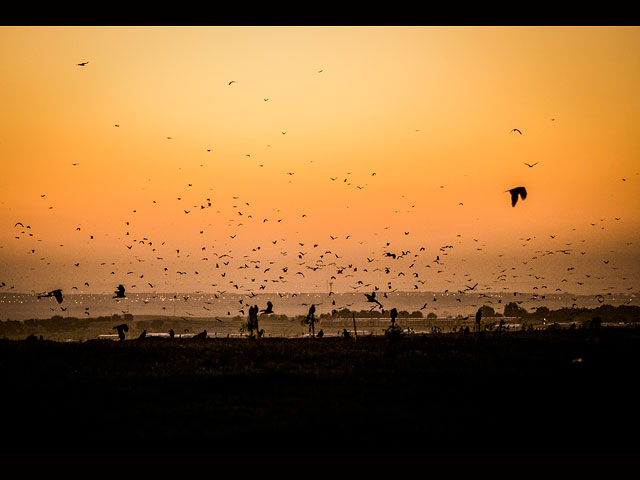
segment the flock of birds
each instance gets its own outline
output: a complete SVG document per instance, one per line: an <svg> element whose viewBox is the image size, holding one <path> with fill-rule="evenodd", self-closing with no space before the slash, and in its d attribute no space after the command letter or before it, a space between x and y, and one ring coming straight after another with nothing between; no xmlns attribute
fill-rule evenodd
<svg viewBox="0 0 640 480"><path fill-rule="evenodd" d="M203 256L199 260L206 263L204 277L211 281L213 272L219 273L219 278L214 282L208 282L207 287L217 287L214 294L217 298L229 291L218 282L228 281L233 292L246 292L246 299L240 300L239 311L244 313L244 308L250 306L249 301L256 296L256 292L264 291L269 283L285 284L292 275L297 278L305 278L305 274L320 272L331 282L352 277L354 282L349 287L354 291L368 291L364 295L367 303L373 304L372 308L385 309L376 293L380 291L385 299L388 293L399 290L395 283L403 278L411 278L413 290L418 291L427 287L424 273L429 270L438 274L445 272L446 257L455 245L449 244L440 246L437 252L429 254L425 247L420 247L418 252L402 248L393 248L390 242L384 242L381 250L366 259L368 263L359 266L352 261L346 260L347 255L340 255L337 250L323 243L336 241L339 236L329 235L329 240L310 243L297 241L293 250L283 249L276 253L272 254L267 264L263 263L265 254L269 247L273 248L286 242L287 238L273 238L268 246L257 245L244 255L239 257L232 248L225 252L211 250L216 247L203 245L200 252ZM139 265L147 260L165 261L167 252L164 240L160 243L144 235L138 239L133 239L126 244L126 248L134 254L135 264ZM251 205L248 201L241 206L237 195L233 197L235 212L239 219L255 220L250 210ZM517 186L504 191L510 194L510 202L512 207L527 199L527 191L525 186ZM534 260L550 255L568 255L577 253L566 245L562 248L554 250L538 250L532 258ZM214 207L212 197L207 197L198 204L184 209L184 214L190 214ZM365 277L355 280L357 274L374 274L389 276L385 290ZM476 291L478 283L471 280L469 274L463 274L464 289L457 289L459 294ZM54 297L59 305L63 302L62 289L58 288L45 293L36 294L38 298ZM496 282L505 284L508 279L508 273L512 273L512 278L517 277L506 267L496 275ZM281 260L288 256L297 260L295 265L279 265L273 260L280 255ZM125 298L125 285L119 284L112 297L117 300ZM246 273L240 282L231 275L232 266ZM34 232L25 232L32 227L19 221L13 226L23 228L22 233L32 237ZM202 273L194 269L193 275L182 269L175 272L179 276L187 275L198 276ZM532 272L527 276L544 281L543 277L531 266ZM266 309L261 310L261 313L269 314L274 313L273 304L269 301ZM136 267L125 274L135 275L140 279L145 278L145 273L138 274ZM180 248L175 248L175 260L183 259ZM131 236L129 231L133 226L132 222L126 221L126 236ZM146 248L147 259L138 256L140 248ZM165 277L169 275L169 267L163 266L161 272ZM534 298L544 300L545 294L533 293ZM513 128L510 133L524 135L520 129ZM191 263L196 261L189 251L186 255ZM90 62L86 61L76 64L80 67L86 67ZM529 168L535 167L539 162L524 164ZM525 246L533 238L522 238ZM153 289L159 284L146 282ZM263 258L252 258L253 254L257 255L262 254ZM330 177L330 181L337 181L340 177ZM345 235L344 241L350 240L351 235ZM236 238L236 234L232 234L228 236L232 240ZM340 308L333 300L332 308ZM267 223L271 219L263 218L262 223ZM236 81L230 80L228 86L234 85ZM130 283L130 288L136 288L137 284ZM348 175L343 178L343 183L347 183ZM403 269L398 268L404 258ZM283 218L277 218L276 223L282 222ZM0 287L5 287L7 283L1 282ZM286 172L290 177L296 172ZM376 172L371 172L371 177L376 176ZM108 262L102 262L100 266L105 266ZM541 285L541 289L546 289L547 285ZM28 253L35 254L35 248ZM123 326L117 333L122 334ZM284 136L288 131L280 131ZM411 232L403 232L407 237ZM89 282L84 282L84 286L89 286ZM460 280L447 280L452 283ZM94 236L90 235L89 240L93 240ZM42 194L41 198L46 198L46 194ZM588 273L585 278L592 278ZM71 165L77 167L79 162ZM563 290L557 287L556 292ZM270 98L262 98L266 102ZM72 289L79 290L76 285ZM176 200L181 201L182 195Z"/></svg>

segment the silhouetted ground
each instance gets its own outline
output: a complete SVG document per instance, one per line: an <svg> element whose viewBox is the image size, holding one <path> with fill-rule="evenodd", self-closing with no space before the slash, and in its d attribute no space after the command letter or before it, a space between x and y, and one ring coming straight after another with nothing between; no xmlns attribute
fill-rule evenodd
<svg viewBox="0 0 640 480"><path fill-rule="evenodd" d="M121 342L102 340L72 343L0 340L0 406L3 417L0 450L7 451L235 451L394 451L507 452L530 451L637 451L639 425L635 392L640 364L640 329L603 329L596 340L590 330L526 332L512 332L496 337L490 332L484 339L454 335L414 335L391 342L385 337L301 339L183 339L151 338Z"/></svg>

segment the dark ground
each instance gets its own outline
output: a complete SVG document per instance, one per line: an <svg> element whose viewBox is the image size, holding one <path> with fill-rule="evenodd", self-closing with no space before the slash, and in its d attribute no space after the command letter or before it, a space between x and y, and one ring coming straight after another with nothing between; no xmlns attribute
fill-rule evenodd
<svg viewBox="0 0 640 480"><path fill-rule="evenodd" d="M302 339L177 339L155 338L120 342L107 340L66 343L48 341L0 340L0 411L3 417L0 451L6 452L106 451L237 452L447 452L486 453L492 456L521 452L639 452L639 422L636 391L640 362L640 329L603 329L597 339L590 330L503 333L499 338L490 333L483 339L453 335L414 335L391 342L385 337Z"/></svg>

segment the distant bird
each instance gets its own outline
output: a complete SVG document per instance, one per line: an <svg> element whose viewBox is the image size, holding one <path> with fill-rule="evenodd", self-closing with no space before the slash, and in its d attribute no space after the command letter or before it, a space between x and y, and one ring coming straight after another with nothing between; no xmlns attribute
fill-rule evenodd
<svg viewBox="0 0 640 480"><path fill-rule="evenodd" d="M125 293L125 288L121 283L119 286L118 284L117 290L113 293L115 293L115 296L111 298L126 298Z"/></svg>
<svg viewBox="0 0 640 480"><path fill-rule="evenodd" d="M51 296L55 297L58 303L62 303L63 299L62 290L60 289L56 289L46 294L40 295L38 295L38 299L45 297L51 297Z"/></svg>
<svg viewBox="0 0 640 480"><path fill-rule="evenodd" d="M270 314L273 313L273 305L271 301L268 301L267 304L267 308L262 310L260 310L260 313Z"/></svg>
<svg viewBox="0 0 640 480"><path fill-rule="evenodd" d="M22 222L17 222L14 226L14 227L19 225L23 227L24 229L24 224L20 223Z"/></svg>
<svg viewBox="0 0 640 480"><path fill-rule="evenodd" d="M524 162L525 166L526 165L530 168L531 168L538 164L540 162L537 162L533 164L531 164Z"/></svg>
<svg viewBox="0 0 640 480"><path fill-rule="evenodd" d="M172 338L173 339L175 335L175 333L173 329L170 329L169 334L170 338Z"/></svg>
<svg viewBox="0 0 640 480"><path fill-rule="evenodd" d="M522 133L519 129L515 128L510 131L512 132L516 132L520 134L521 136L522 134Z"/></svg>
<svg viewBox="0 0 640 480"><path fill-rule="evenodd" d="M236 80L233 80L229 82L228 85L230 85L236 82L234 81Z"/></svg>
<svg viewBox="0 0 640 480"><path fill-rule="evenodd" d="M207 331L206 329L201 332L193 336L195 337L192 338L196 338L200 339L208 337L207 336Z"/></svg>
<svg viewBox="0 0 640 480"><path fill-rule="evenodd" d="M146 329L142 331L138 338L139 339L143 339L145 338L147 333Z"/></svg>
<svg viewBox="0 0 640 480"><path fill-rule="evenodd" d="M76 65L81 66L85 66L90 62L86 61L84 62L79 63Z"/></svg>
<svg viewBox="0 0 640 480"><path fill-rule="evenodd" d="M520 186L522 187L516 187L509 190L505 191L505 193L508 192L511 194L511 199L512 207L516 207L515 206L518 200L518 194L522 200L525 200L527 196L527 192L525 188L525 187Z"/></svg>

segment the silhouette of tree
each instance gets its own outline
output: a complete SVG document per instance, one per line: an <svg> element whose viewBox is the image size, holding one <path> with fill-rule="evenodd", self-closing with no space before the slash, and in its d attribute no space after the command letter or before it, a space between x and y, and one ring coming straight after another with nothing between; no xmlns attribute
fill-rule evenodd
<svg viewBox="0 0 640 480"><path fill-rule="evenodd" d="M529 315L528 311L520 306L515 302L510 302L505 305L504 310L504 317L525 317Z"/></svg>

